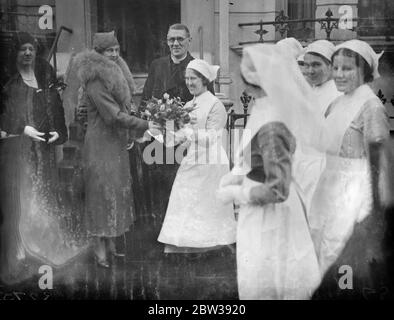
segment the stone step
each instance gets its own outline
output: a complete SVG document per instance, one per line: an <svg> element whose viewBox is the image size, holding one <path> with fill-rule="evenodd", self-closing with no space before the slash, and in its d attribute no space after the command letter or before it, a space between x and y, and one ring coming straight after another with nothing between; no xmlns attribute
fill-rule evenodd
<svg viewBox="0 0 394 320"><path fill-rule="evenodd" d="M58 165L58 167L59 179L61 183L65 183L67 184L72 183L75 173L76 175L77 170L76 163L75 161L65 160L63 159Z"/></svg>
<svg viewBox="0 0 394 320"><path fill-rule="evenodd" d="M63 159L67 161L77 161L80 157L80 148L77 146L73 145L69 144L71 145L67 145L63 146Z"/></svg>
<svg viewBox="0 0 394 320"><path fill-rule="evenodd" d="M79 183L75 183L74 179L72 183L66 183L62 181L59 184L59 188L61 196L61 197L66 205L72 206L74 201L80 201L83 199L84 191L84 186L81 179Z"/></svg>
<svg viewBox="0 0 394 320"><path fill-rule="evenodd" d="M79 160L81 157L81 149L82 145L81 143L77 143L73 141L67 141L63 146L63 159L67 161L79 161Z"/></svg>
<svg viewBox="0 0 394 320"><path fill-rule="evenodd" d="M72 122L69 126L69 140L74 141L81 141L81 143L84 139L85 131L83 125L77 122Z"/></svg>
<svg viewBox="0 0 394 320"><path fill-rule="evenodd" d="M76 157L77 151L78 153L78 148L74 146L63 146L63 159L67 161L70 161L75 159Z"/></svg>

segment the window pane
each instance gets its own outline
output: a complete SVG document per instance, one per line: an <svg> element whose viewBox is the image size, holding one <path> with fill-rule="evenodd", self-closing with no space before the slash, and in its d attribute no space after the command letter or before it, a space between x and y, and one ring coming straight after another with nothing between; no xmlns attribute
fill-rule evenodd
<svg viewBox="0 0 394 320"><path fill-rule="evenodd" d="M382 36L388 34L391 30L385 22L377 20L375 19L390 18L394 18L394 2L391 0L359 0L358 6L358 10L359 18L366 18L369 20L363 21L361 20L358 24L358 34L361 36Z"/></svg>
<svg viewBox="0 0 394 320"><path fill-rule="evenodd" d="M315 0L288 0L288 15L290 20L305 19L315 19L315 13L316 7ZM299 23L293 23L289 24L288 37L294 37L300 40L314 39L314 22L301 22Z"/></svg>
<svg viewBox="0 0 394 320"><path fill-rule="evenodd" d="M121 0L98 0L98 31L108 31L115 30L121 47L121 55L129 65L133 73L140 72L147 72L150 64L152 60L167 53L166 35L169 25L180 22L180 0L131 0L127 1Z"/></svg>

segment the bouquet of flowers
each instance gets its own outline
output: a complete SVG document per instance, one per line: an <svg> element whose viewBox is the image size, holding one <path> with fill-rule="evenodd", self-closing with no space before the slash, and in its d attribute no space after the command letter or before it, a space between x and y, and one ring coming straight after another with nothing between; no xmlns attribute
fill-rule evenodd
<svg viewBox="0 0 394 320"><path fill-rule="evenodd" d="M193 105L186 107L179 97L170 99L169 95L165 93L162 99L153 98L147 101L146 105L140 109L141 117L147 120L151 120L159 124L164 128L165 128L169 121L173 121L173 129L176 131L184 127L185 124L189 123L191 118L189 114L195 109L195 105Z"/></svg>

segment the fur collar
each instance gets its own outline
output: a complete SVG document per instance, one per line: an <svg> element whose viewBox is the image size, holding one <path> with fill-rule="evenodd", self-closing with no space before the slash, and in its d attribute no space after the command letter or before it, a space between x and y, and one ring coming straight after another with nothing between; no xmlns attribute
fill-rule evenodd
<svg viewBox="0 0 394 320"><path fill-rule="evenodd" d="M116 62L121 69L126 80L128 84L131 96L132 95L133 95L135 91L136 85L131 72L127 64L124 60L124 59L119 56L118 60Z"/></svg>
<svg viewBox="0 0 394 320"><path fill-rule="evenodd" d="M125 105L130 105L131 99L131 95L133 92L135 87L132 75L125 61L120 56L117 62L112 61L93 50L87 50L80 53L75 57L75 61L78 77L81 82L82 89L84 89L89 81L99 79L110 92L118 103Z"/></svg>

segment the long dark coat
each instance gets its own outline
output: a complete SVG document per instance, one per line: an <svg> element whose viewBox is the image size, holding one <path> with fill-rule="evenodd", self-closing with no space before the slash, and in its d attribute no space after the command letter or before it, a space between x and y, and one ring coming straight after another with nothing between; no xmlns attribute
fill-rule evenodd
<svg viewBox="0 0 394 320"><path fill-rule="evenodd" d="M172 187L177 171L179 167L179 163L167 163L167 154L175 154L177 147L169 147L163 146L163 164L157 164L155 163L150 165L140 162L141 156L149 143L135 146L131 152L132 171L138 180L134 182L138 193L137 205L139 209L139 214L144 221L156 228L154 237L156 237L163 221ZM168 94L172 97L179 97L185 103L193 99L193 95L189 91L185 82L185 73L188 63L194 59L188 52L186 58L176 65L169 55L156 59L151 63L147 79L144 86L142 96L142 105L147 100L153 97L162 98L164 93ZM214 94L213 82L208 85L208 90Z"/></svg>
<svg viewBox="0 0 394 320"><path fill-rule="evenodd" d="M128 142L128 129L133 137L141 137L148 128L148 122L130 115L128 109L131 99L129 87L121 69L117 64L94 51L88 51L80 54L76 57L78 74L83 90L82 103L87 107L88 117L87 130L85 136L83 152L83 166L84 170L87 232L92 236L116 237L126 232L133 221L134 209L134 204L127 146Z"/></svg>
<svg viewBox="0 0 394 320"><path fill-rule="evenodd" d="M12 76L2 90L2 105L0 119L0 129L6 132L17 136L0 141L0 205L3 217L0 246L1 262L3 280L11 282L22 279L15 273L17 264L16 255L21 240L19 230L21 214L34 208L45 215L44 211L49 210L48 214L54 214L57 207L56 193L57 175L54 145L64 143L67 139L67 129L65 125L64 112L60 98L55 88L56 78L53 69L46 61L37 58L34 71L38 85L38 89L32 88L26 85L18 72ZM60 138L52 144L34 141L30 138L23 135L24 128L28 125L47 134L51 131L57 131ZM27 220L29 215L24 214Z"/></svg>

